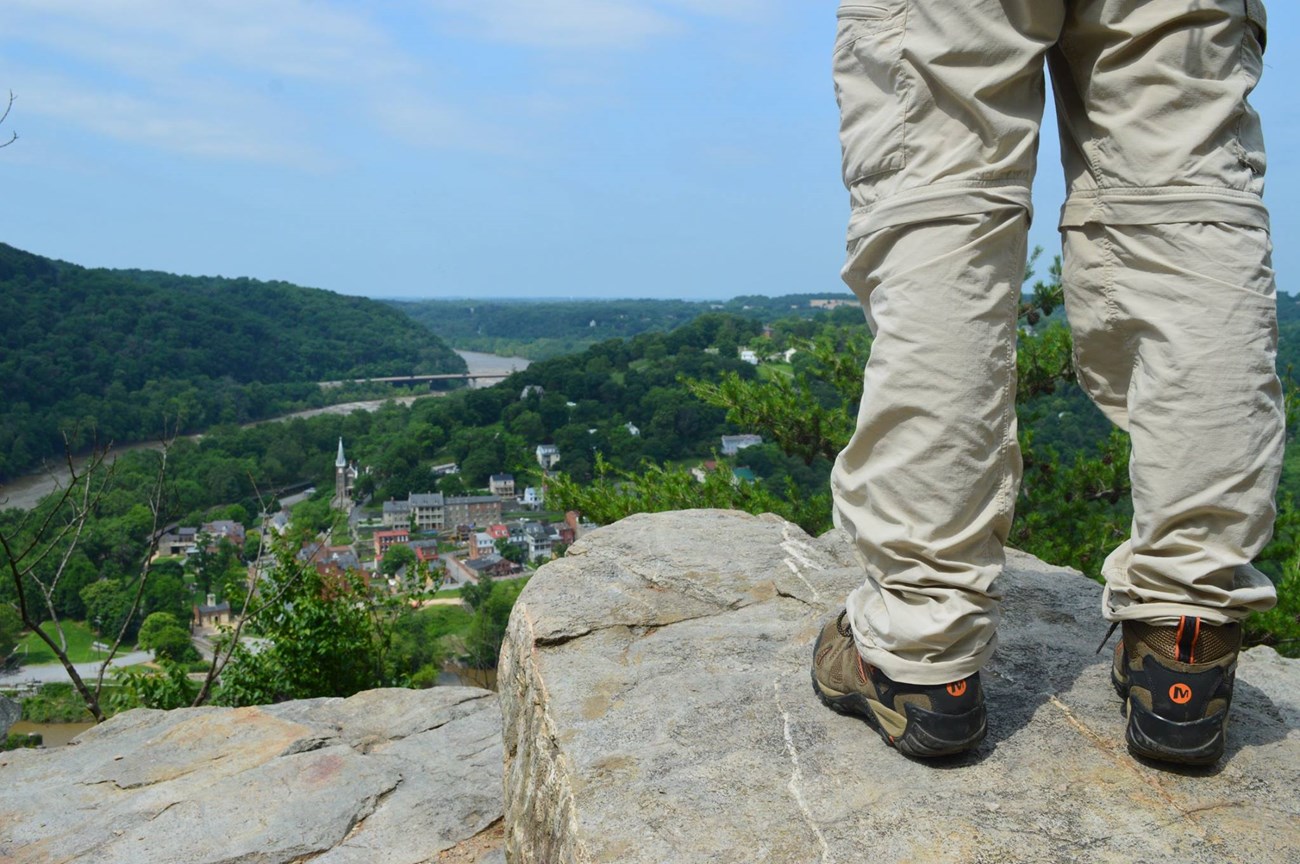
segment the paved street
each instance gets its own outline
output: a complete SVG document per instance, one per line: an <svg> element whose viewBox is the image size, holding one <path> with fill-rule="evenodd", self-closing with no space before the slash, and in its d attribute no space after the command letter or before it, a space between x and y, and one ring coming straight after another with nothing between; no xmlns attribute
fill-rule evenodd
<svg viewBox="0 0 1300 864"><path fill-rule="evenodd" d="M62 665L57 663L32 666L21 666L11 672L0 672L0 687L10 687L30 683L70 682L70 677ZM152 660L152 653L147 651L137 651L125 654L119 654L110 665L110 669L135 665ZM74 664L78 674L85 680L93 679L98 673L100 662Z"/></svg>

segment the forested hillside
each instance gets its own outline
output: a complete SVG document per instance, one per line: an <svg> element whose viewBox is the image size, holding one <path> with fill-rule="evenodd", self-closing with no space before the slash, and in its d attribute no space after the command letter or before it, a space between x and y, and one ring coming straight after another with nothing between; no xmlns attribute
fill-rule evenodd
<svg viewBox="0 0 1300 864"><path fill-rule="evenodd" d="M160 436L166 424L174 431L196 430L217 422L243 422L325 402L317 381L370 375L464 371L464 362L437 337L383 303L284 283L214 277L186 277L147 271L90 269L41 257L0 243L0 481L64 451L63 432L71 433L77 449L95 440L121 443Z"/></svg>
<svg viewBox="0 0 1300 864"><path fill-rule="evenodd" d="M841 313L859 322L863 318L855 300L847 294L771 296L740 296L724 302L640 299L558 301L554 300L434 300L389 302L457 348L540 360L577 352L611 338L626 338L649 332L664 332L682 325L707 312L724 312L753 320L768 321L784 317L812 318L825 312L811 303L815 299L850 304Z"/></svg>

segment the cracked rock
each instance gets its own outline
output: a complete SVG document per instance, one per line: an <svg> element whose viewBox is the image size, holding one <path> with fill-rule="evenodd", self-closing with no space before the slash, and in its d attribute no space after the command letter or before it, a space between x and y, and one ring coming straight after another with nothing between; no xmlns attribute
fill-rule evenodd
<svg viewBox="0 0 1300 864"><path fill-rule="evenodd" d="M808 681L812 642L861 577L848 542L836 532L814 539L779 519L709 510L636 516L591 533L575 546L576 556L548 564L529 582L512 615L499 671L506 758L504 841L511 862L916 862L1275 862L1300 860L1300 664L1263 647L1244 654L1240 667L1227 756L1214 770L1175 771L1137 762L1125 751L1120 703L1108 680L1109 652L1095 653L1102 632L1099 584L1009 549L1000 644L984 676L990 712L990 736L975 753L934 765L902 758L861 721L834 713L816 701Z"/></svg>
<svg viewBox="0 0 1300 864"><path fill-rule="evenodd" d="M229 864L303 861L420 864L481 835L502 818L500 717L495 694L472 688L450 687L421 691L380 689L345 699L320 699L243 709L214 708L126 712L81 735L74 747L0 754L0 861L15 864L82 862L89 864Z"/></svg>

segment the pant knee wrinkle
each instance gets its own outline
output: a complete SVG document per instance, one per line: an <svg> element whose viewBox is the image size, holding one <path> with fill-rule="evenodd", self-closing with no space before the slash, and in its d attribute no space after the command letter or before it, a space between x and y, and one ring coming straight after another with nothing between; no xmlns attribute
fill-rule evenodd
<svg viewBox="0 0 1300 864"><path fill-rule="evenodd" d="M1016 493L1014 476L1016 467L1012 465L1012 419L1015 413L1016 362L1015 331L1019 305L1019 288L1008 291L1008 314L1011 337L1005 340L1004 359L1007 369L1000 441L999 463L1003 466L996 507L999 514L1006 518L1012 516ZM1021 232L1018 242L1014 243L1004 272L1011 274L1023 272L1027 241L1026 232Z"/></svg>

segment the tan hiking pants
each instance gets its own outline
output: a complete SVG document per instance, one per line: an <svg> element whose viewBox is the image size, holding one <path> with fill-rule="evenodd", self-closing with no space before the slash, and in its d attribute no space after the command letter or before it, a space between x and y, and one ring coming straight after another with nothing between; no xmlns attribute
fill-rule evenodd
<svg viewBox="0 0 1300 864"><path fill-rule="evenodd" d="M860 652L892 678L921 684L946 683L979 669L994 648L999 596L995 588L1021 475L1014 408L1016 322L1047 60L1055 85L1068 196L1061 215L1065 290L1080 382L1104 412L1132 435L1131 475L1135 513L1130 537L1106 559L1104 617L1161 622L1187 613L1222 623L1273 605L1275 589L1250 562L1270 537L1283 442L1281 391L1275 371L1276 310L1267 213L1261 201L1265 163L1259 119L1245 101L1261 73L1266 17L1260 0L847 0L840 5L833 77L841 110L845 179L852 205L844 279L863 302L874 338L856 432L831 475L838 525L854 538L867 580L847 601Z"/></svg>

